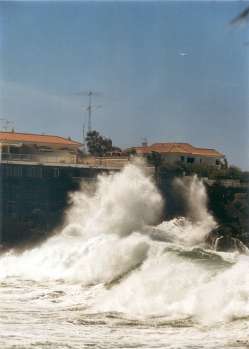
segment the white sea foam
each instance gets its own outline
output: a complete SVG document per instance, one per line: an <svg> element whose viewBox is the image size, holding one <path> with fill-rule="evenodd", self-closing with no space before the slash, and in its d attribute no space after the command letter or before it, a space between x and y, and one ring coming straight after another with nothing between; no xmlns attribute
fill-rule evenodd
<svg viewBox="0 0 249 349"><path fill-rule="evenodd" d="M4 255L0 259L0 278L30 279L46 282L60 279L67 283L85 286L102 284L101 293L93 300L91 311L95 312L112 311L123 312L132 317L146 318L153 316L160 316L170 319L190 318L199 322L212 323L220 321L230 321L236 318L249 316L249 257L236 254L219 253L204 250L202 244L208 232L215 226L215 222L207 210L205 189L202 183L195 177L187 183L178 181L178 186L184 193L183 198L188 206L189 219L179 218L159 224L163 201L151 178L145 174L143 168L131 164L118 174L99 176L95 191L81 191L71 196L72 207L67 214L66 225L62 232L47 241L41 246L26 251L20 255L16 255L12 252Z"/></svg>

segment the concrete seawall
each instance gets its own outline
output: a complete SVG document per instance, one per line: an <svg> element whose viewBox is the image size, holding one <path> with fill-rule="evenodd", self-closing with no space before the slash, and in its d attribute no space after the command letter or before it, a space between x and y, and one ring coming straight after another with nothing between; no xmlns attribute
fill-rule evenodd
<svg viewBox="0 0 249 349"><path fill-rule="evenodd" d="M55 165L51 164L47 165L17 163L1 163L0 166L0 207L1 211L0 230L0 238L1 244L5 244L14 245L30 239L38 239L43 238L56 227L62 223L64 210L68 205L68 193L79 189L81 179L88 182L94 181L97 175L108 170L101 168L95 168L87 166L77 166Z"/></svg>

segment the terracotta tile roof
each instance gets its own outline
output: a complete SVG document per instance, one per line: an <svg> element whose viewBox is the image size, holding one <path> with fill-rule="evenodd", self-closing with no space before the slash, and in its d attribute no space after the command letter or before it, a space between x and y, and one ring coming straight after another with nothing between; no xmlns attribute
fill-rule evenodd
<svg viewBox="0 0 249 349"><path fill-rule="evenodd" d="M140 154L146 154L152 152L152 151L157 152L162 154L166 154L170 153L175 154L182 154L198 156L217 157L224 157L224 155L214 149L202 148L195 147L190 144L186 143L155 143L151 145L143 147L136 147L132 148L134 149Z"/></svg>
<svg viewBox="0 0 249 349"><path fill-rule="evenodd" d="M73 140L53 135L33 134L26 133L6 132L0 132L0 142L9 142L40 143L52 144L63 145L70 145L79 146L82 144Z"/></svg>

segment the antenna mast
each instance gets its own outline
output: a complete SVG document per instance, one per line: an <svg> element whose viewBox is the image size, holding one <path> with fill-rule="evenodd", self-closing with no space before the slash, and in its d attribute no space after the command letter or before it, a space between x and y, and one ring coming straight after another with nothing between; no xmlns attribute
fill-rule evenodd
<svg viewBox="0 0 249 349"><path fill-rule="evenodd" d="M92 128L92 121L91 119L92 115L91 117L92 111L92 96L93 92L91 91L89 91L88 95L89 99L89 103L87 108L88 114L88 132L91 132Z"/></svg>
<svg viewBox="0 0 249 349"><path fill-rule="evenodd" d="M0 118L1 124L0 131L2 131L2 130L6 132L8 131L8 129L9 125L14 124L13 121L11 121L5 118Z"/></svg>
<svg viewBox="0 0 249 349"><path fill-rule="evenodd" d="M83 122L82 129L82 139L83 149L85 152L86 148L86 144L85 131L85 122Z"/></svg>
<svg viewBox="0 0 249 349"><path fill-rule="evenodd" d="M92 100L93 96L98 96L101 94L97 92L94 92L90 90L87 94L87 95L89 99L88 107L86 109L88 112L88 132L91 132L92 130L92 111L98 109L102 107L101 105L92 105Z"/></svg>
<svg viewBox="0 0 249 349"><path fill-rule="evenodd" d="M92 113L93 111L102 107L101 105L93 105L92 102L93 96L101 96L101 93L95 91L89 90L87 91L81 91L73 94L80 96L87 96L88 98L88 106L83 106L84 111L87 111L88 115L87 114L87 119L86 123L83 119L82 129L82 133L83 143L85 143L85 138L86 124L87 126L87 131L90 132L92 131Z"/></svg>

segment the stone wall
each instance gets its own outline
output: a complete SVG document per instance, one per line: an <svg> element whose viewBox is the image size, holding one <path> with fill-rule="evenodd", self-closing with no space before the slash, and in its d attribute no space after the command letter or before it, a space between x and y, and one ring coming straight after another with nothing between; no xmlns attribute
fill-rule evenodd
<svg viewBox="0 0 249 349"><path fill-rule="evenodd" d="M78 190L80 185L81 180L89 181L93 181L102 170L91 168L83 168L59 166L26 165L0 164L0 210L1 208L0 217L0 244L4 244L15 245L31 239L42 239L48 235L52 230L63 222L63 215L65 210L68 205L68 194L73 191Z"/></svg>

